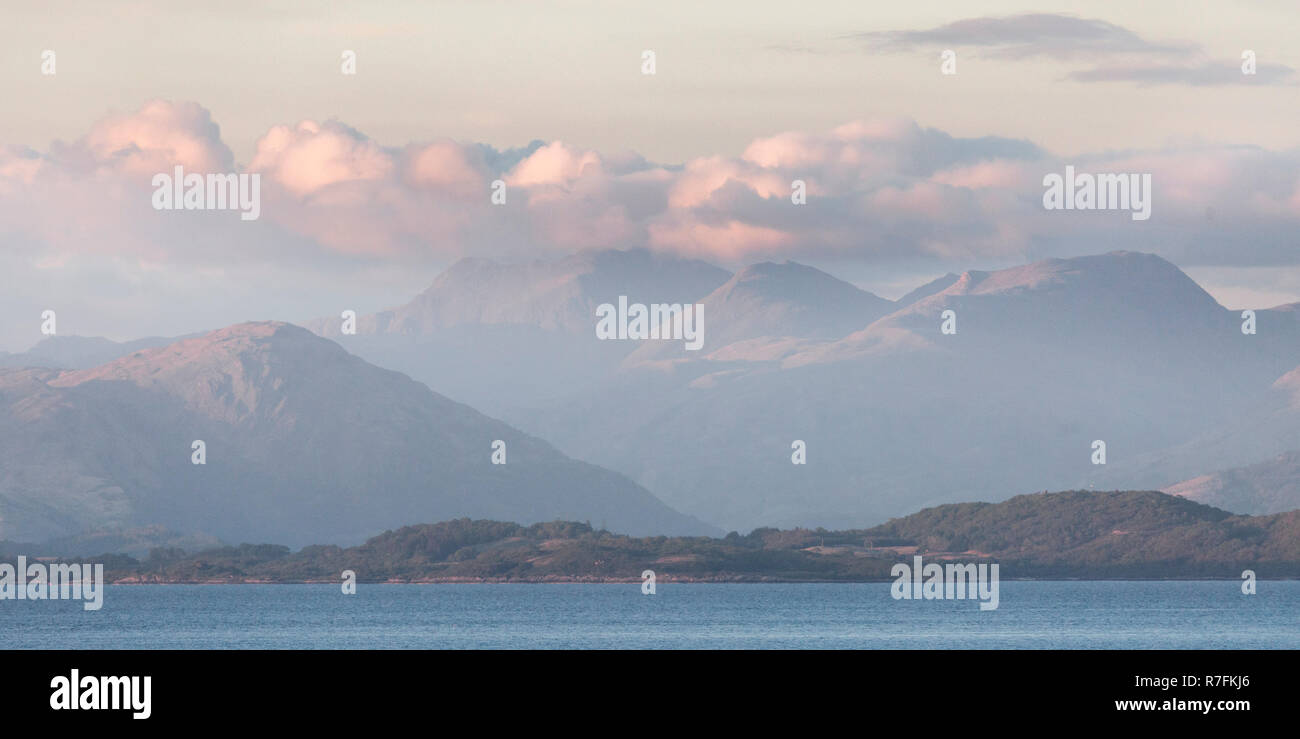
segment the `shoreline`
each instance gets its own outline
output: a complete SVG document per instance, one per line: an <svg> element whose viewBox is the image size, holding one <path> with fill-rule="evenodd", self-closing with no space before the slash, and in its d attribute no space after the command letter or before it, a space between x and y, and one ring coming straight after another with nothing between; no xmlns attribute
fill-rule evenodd
<svg viewBox="0 0 1300 739"><path fill-rule="evenodd" d="M640 584L642 579L600 578L557 578L535 579L500 578L436 578L430 579L355 581L359 585L521 585L588 584L599 585ZM803 584L888 584L896 582L897 578L860 580L761 579L693 578L668 578L658 576L657 584L719 584L742 585ZM251 579L209 580L152 580L124 579L104 583L108 585L142 586L163 585L342 585L339 580L273 580ZM1156 578L1124 577L1002 577L999 581L1032 582L1241 582L1240 578L1228 577L1178 577ZM1279 582L1300 581L1300 577L1258 577L1257 581Z"/></svg>

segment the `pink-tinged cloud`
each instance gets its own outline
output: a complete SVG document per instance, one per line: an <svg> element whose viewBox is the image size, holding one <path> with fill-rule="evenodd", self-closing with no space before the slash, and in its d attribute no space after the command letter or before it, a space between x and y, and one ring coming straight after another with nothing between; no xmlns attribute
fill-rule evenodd
<svg viewBox="0 0 1300 739"><path fill-rule="evenodd" d="M722 157L710 157L692 160L675 179L669 194L668 206L675 209L689 209L708 202L711 197L729 183L737 183L762 198L788 198L792 190L792 180L776 172Z"/></svg>
<svg viewBox="0 0 1300 739"><path fill-rule="evenodd" d="M220 132L207 110L195 103L157 100L149 103L134 113L108 117L95 124L83 139L59 153L76 157L83 154L94 166L129 172L136 175L148 175L169 170L178 164L194 172L227 172L233 168L233 156L220 137Z"/></svg>
<svg viewBox="0 0 1300 739"><path fill-rule="evenodd" d="M540 148L518 164L505 180L509 185L525 187L541 185L568 185L581 178L603 176L604 170L601 157L595 151L581 151L568 146L562 142L556 141Z"/></svg>
<svg viewBox="0 0 1300 739"><path fill-rule="evenodd" d="M1174 149L1098 158L1078 167L1079 171L1145 173L1151 174L1158 205L1162 205L1167 212L1201 220L1208 209L1219 217L1247 220L1258 217L1284 217L1294 215L1289 202L1290 195L1300 184L1300 152L1276 153L1252 147L1199 146L1194 148Z"/></svg>
<svg viewBox="0 0 1300 739"><path fill-rule="evenodd" d="M43 165L43 160L40 154L25 146L3 145L0 149L0 187L7 186L10 191L30 186Z"/></svg>
<svg viewBox="0 0 1300 739"><path fill-rule="evenodd" d="M650 226L650 243L655 247L685 256L732 262L748 259L754 256L788 249L794 244L794 236L773 228L753 225L734 220L719 224L709 224L686 220L679 222L658 222Z"/></svg>
<svg viewBox="0 0 1300 739"><path fill-rule="evenodd" d="M755 140L744 151L741 159L767 169L797 170L814 168L820 171L830 170L843 173L847 170L857 170L856 175L892 167L897 163L897 154L913 143L920 131L914 122L891 117L846 123L828 132L787 132Z"/></svg>
<svg viewBox="0 0 1300 739"><path fill-rule="evenodd" d="M961 166L938 172L930 179L934 182L950 186L974 190L989 189L1001 189L1005 190L1026 189L1041 180L1041 167L1033 168L1021 162L997 161L985 161L973 165Z"/></svg>
<svg viewBox="0 0 1300 739"><path fill-rule="evenodd" d="M394 170L393 158L375 143L337 122L318 123L313 121L303 121L294 126L275 126L258 142L255 155L250 165L250 170L262 173L294 194L304 195L338 183L379 180L388 177Z"/></svg>
<svg viewBox="0 0 1300 739"><path fill-rule="evenodd" d="M35 263L58 264L62 255L93 253L160 263L255 255L264 262L331 256L380 264L436 265L464 255L522 258L592 247L649 247L727 263L776 258L858 257L869 260L929 258L971 259L1086 253L1099 247L1178 250L1199 254L1249 240L1276 262L1292 244L1300 201L1300 153L1212 145L1057 159L1025 141L995 137L960 138L898 118L871 118L823 131L789 131L755 139L738 156L704 155L676 166L651 164L633 153L600 153L557 141L514 152L434 137L422 142L384 145L338 121L275 124L262 136L247 167L236 164L209 113L197 104L155 101L130 114L109 116L76 141L37 151L24 146L0 147L0 234L19 234ZM150 177L179 164L192 171L252 171L262 174L262 219L242 226L218 213L156 212L149 207ZM1069 163L1081 172L1151 172L1155 189L1152 221L1145 230L1121 214L1044 211L1041 178ZM1208 213L1250 233L1228 240L1206 235ZM796 206L790 199L793 180L806 182L808 203ZM506 204L491 203L491 182L508 182Z"/></svg>
<svg viewBox="0 0 1300 739"><path fill-rule="evenodd" d="M429 144L408 146L404 154L404 181L415 187L454 192L469 196L482 196L489 188L488 172L482 158L468 148L451 140L441 140Z"/></svg>
<svg viewBox="0 0 1300 739"><path fill-rule="evenodd" d="M178 331L176 324L157 321L197 294L239 302L239 318L289 315L307 295L323 301L302 317L327 313L356 292L406 295L462 255L521 261L570 253L577 249L645 247L737 267L760 260L861 260L882 274L904 263L927 263L935 274L1053 256L1072 256L1114 249L1153 250L1183 266L1226 264L1241 267L1300 264L1300 152L1214 144L1055 157L1026 141L996 137L960 138L898 118L857 120L827 131L780 132L751 141L740 156L704 155L679 164L655 164L631 152L596 152L556 141L508 150L436 137L408 143L376 141L340 122L278 122L259 139L252 162L236 163L207 110L195 104L155 101L130 114L108 116L80 138L39 150L15 141L0 145L0 271L7 275L0 306L19 314L53 300L137 324ZM1044 174L1062 173L1067 163L1084 173L1151 173L1154 192L1151 220L1137 223L1124 212L1047 211L1042 204ZM179 165L192 172L256 172L261 174L261 218L245 223L232 211L153 210L151 177ZM807 183L807 204L791 203L791 182ZM493 205L491 182L508 182L506 203ZM230 322L229 310L213 310L212 325Z"/></svg>

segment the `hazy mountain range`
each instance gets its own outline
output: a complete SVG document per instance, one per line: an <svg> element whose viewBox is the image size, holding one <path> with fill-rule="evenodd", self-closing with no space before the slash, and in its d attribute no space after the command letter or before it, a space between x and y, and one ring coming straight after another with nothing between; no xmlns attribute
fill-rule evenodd
<svg viewBox="0 0 1300 739"><path fill-rule="evenodd" d="M691 303L726 282L731 273L703 262L659 256L645 250L621 251L589 251L555 261L505 265L482 259L462 259L436 278L430 288L403 306L358 318L357 335L343 336L340 316L307 321L305 326L379 365L404 372L440 391L494 416L517 407L533 407L561 401L609 378L632 348L625 342L600 342L594 336L595 308L602 303L614 303L622 294L644 303Z"/></svg>
<svg viewBox="0 0 1300 739"><path fill-rule="evenodd" d="M31 541L107 526L158 526L240 540L350 543L396 525L466 516L517 521L588 520L619 532L680 534L771 526L867 527L932 505L1064 488L1164 488L1243 514L1300 509L1294 462L1267 462L1300 448L1300 315L1295 305L1255 311L1256 334L1244 334L1241 312L1227 310L1175 266L1151 254L1119 252L941 277L891 302L811 267L790 262L753 264L734 274L704 262L636 251L588 251L563 259L514 265L471 259L456 263L409 303L357 319L357 335L343 335L339 315L305 321L318 336L282 323L246 324L178 341L150 339L124 344L68 337L45 340L29 353L0 357L0 384L0 538ZM687 352L681 340L597 340L595 307L622 297L638 303L697 303L703 306L704 348ZM207 465L189 464L192 439L207 441ZM489 464L494 439L507 441L508 464ZM791 464L793 441L806 443L807 464ZM1106 442L1106 465L1092 464L1094 439ZM954 311L956 334L942 333L945 311Z"/></svg>
<svg viewBox="0 0 1300 739"><path fill-rule="evenodd" d="M160 347L138 351L90 369L67 371L39 369L0 371L0 538L32 542L92 530L157 525L184 532L200 531L229 541L268 540L298 545L316 541L357 542L382 530L416 521L470 515L531 522L574 517L640 533L711 531L710 527L668 509L645 490L618 474L567 458L546 443L440 395L401 374L375 367L301 328L270 322L238 325ZM506 464L490 463L495 440L505 441ZM205 442L206 464L193 464L192 441Z"/></svg>
<svg viewBox="0 0 1300 739"><path fill-rule="evenodd" d="M338 336L338 319L318 321L318 329L375 363L394 367L553 442L566 453L625 473L677 509L731 530L770 525L865 526L933 504L966 500L998 500L1027 491L1073 487L1158 488L1214 470L1260 461L1300 446L1300 425L1280 378L1300 365L1300 323L1293 305L1255 312L1256 334L1243 334L1241 313L1225 309L1177 267L1154 255L1126 252L1044 261L1009 269L942 276L897 301L884 300L811 267L793 263L752 265L729 276L703 263L633 252L598 252L555 262L543 272L553 289L539 305L539 290L519 290L538 265L452 267L415 301L361 322L357 336ZM597 341L593 309L621 295L640 303L693 301L704 305L704 348L692 353L679 341ZM494 295L495 314L471 320L447 307L463 294ZM508 329L555 347L537 367L530 342L509 351L494 339ZM622 278L633 264L653 265L635 287ZM791 465L791 443L807 443L808 464ZM1107 464L1091 464L1093 440L1107 442ZM407 334L381 328L387 315L403 315ZM586 322L526 319L586 311ZM956 313L956 334L940 333L945 309ZM696 298L685 298L685 284L695 285Z"/></svg>
<svg viewBox="0 0 1300 739"><path fill-rule="evenodd" d="M125 342L118 342L99 337L63 336L50 336L39 342L27 352L20 353L0 352L0 367L38 367L58 369L76 369L85 368L108 362L135 351L169 344L181 338L152 337Z"/></svg>

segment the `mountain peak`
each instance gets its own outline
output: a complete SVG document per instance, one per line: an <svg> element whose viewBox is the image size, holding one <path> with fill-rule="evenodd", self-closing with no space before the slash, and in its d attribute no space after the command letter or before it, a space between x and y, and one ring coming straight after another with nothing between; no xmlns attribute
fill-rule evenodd
<svg viewBox="0 0 1300 739"><path fill-rule="evenodd" d="M622 250L585 250L564 257L507 264L484 258L461 258L437 276L429 288L404 305L357 319L357 334L426 335L458 326L516 326L588 336L593 331L595 307L624 295L637 303L684 303L699 300L731 277L730 272L704 262L640 249ZM311 329L324 336L339 336L339 320L332 318L310 322Z"/></svg>
<svg viewBox="0 0 1300 739"><path fill-rule="evenodd" d="M712 304L709 312L715 323L726 303L739 302L746 303L740 308L772 312L773 304L784 304L783 313L798 313L801 317L797 325L773 325L767 334L830 338L858 329L895 308L893 302L880 297L813 267L788 260L783 263L764 262L746 266L704 300L706 305Z"/></svg>
<svg viewBox="0 0 1300 739"><path fill-rule="evenodd" d="M990 272L972 271L966 273L944 293L976 295L1038 290L1086 289L1108 294L1147 294L1166 299L1176 298L1183 304L1217 305L1213 298L1175 265L1154 254L1128 251L1115 251L1109 253L1070 258L1051 258L1020 266Z"/></svg>
<svg viewBox="0 0 1300 739"><path fill-rule="evenodd" d="M341 347L298 326L278 321L262 321L237 324L173 342L167 345L139 350L94 368L65 372L52 385L69 386L93 380L119 380L132 379L150 382L163 379L185 367L206 366L210 367L227 366L234 371L240 369L231 363L242 355L251 353L268 354L295 354L294 362L317 362L328 357L341 358L348 355Z"/></svg>
<svg viewBox="0 0 1300 739"><path fill-rule="evenodd" d="M879 352L881 347L932 348L942 310L954 309L962 318L960 338L947 342L948 348L979 335L982 347L1051 344L1066 325L1077 348L1124 344L1154 350L1157 341L1171 357L1207 336L1226 336L1227 312L1213 297L1171 262L1153 254L1127 250L1072 258L1054 258L994 271L968 270L945 288L911 302L873 325L831 344L812 348L787 361L793 365L832 361ZM996 334L1000 341L985 341ZM911 334L912 340L903 340L904 334Z"/></svg>
<svg viewBox="0 0 1300 739"><path fill-rule="evenodd" d="M176 338L150 337L123 342L114 341L103 337L92 337L72 335L47 336L26 352L15 354L0 353L0 366L13 367L40 367L56 369L82 369L97 366L138 350L156 347L174 342Z"/></svg>
<svg viewBox="0 0 1300 739"><path fill-rule="evenodd" d="M837 339L865 326L894 309L895 304L813 267L788 260L782 263L764 262L746 266L702 300L704 306L706 354L760 338L798 337L802 339ZM627 364L683 356L685 351L679 342L648 342L628 357ZM762 341L731 357L751 356L754 348L766 352L769 347Z"/></svg>
<svg viewBox="0 0 1300 739"><path fill-rule="evenodd" d="M98 367L79 371L25 370L0 372L0 499L0 537L72 535L95 527L161 524L180 531L204 531L236 541L274 534L296 544L322 540L348 541L417 519L496 515L526 522L575 517L607 520L620 529L648 531L701 531L709 528L666 507L646 490L615 473L564 457L549 444L443 396L399 373L371 365L330 341L289 323L269 321L238 324L160 347L138 351ZM509 445L509 466L490 463L497 439ZM207 460L192 462L193 441L202 439Z"/></svg>

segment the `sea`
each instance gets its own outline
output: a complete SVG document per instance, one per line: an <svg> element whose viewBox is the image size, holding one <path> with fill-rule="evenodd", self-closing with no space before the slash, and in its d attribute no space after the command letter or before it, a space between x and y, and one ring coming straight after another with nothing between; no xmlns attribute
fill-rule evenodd
<svg viewBox="0 0 1300 739"><path fill-rule="evenodd" d="M344 594L340 585L107 585L101 610L85 611L80 601L0 601L0 649L21 649L957 649L1300 649L1300 582L1258 580L1256 594L1244 594L1238 581L1001 581L997 610L980 610L978 600L894 600L890 584L681 584L659 581L653 594L643 594L641 584L358 584L354 594Z"/></svg>

